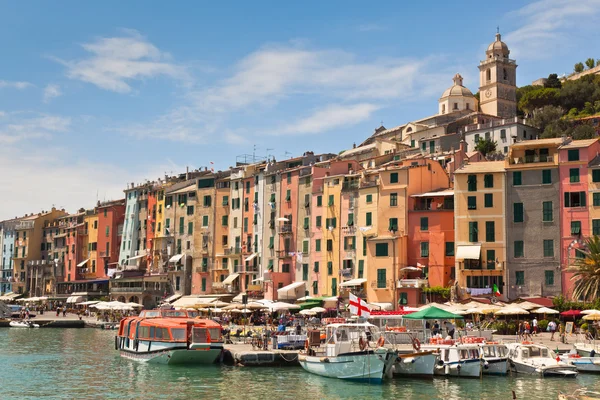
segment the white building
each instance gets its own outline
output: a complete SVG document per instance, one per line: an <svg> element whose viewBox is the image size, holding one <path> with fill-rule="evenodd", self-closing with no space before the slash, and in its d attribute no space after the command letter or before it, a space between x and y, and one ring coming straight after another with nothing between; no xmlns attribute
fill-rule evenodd
<svg viewBox="0 0 600 400"><path fill-rule="evenodd" d="M536 139L540 132L535 128L526 124L525 120L514 117L513 118L498 120L490 120L489 122L465 126L462 130L467 151L474 151L477 141L488 139L496 142L497 146L496 150L506 155L508 152L509 146L519 141Z"/></svg>

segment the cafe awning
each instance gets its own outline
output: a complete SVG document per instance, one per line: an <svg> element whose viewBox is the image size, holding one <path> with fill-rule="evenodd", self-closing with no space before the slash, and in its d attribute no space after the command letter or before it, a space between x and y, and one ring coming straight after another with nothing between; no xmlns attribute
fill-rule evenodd
<svg viewBox="0 0 600 400"><path fill-rule="evenodd" d="M170 263L176 263L180 261L183 256L183 254L179 254L172 256L169 260Z"/></svg>
<svg viewBox="0 0 600 400"><path fill-rule="evenodd" d="M249 256L244 260L247 262L252 260L257 257L258 253L253 253L253 254Z"/></svg>
<svg viewBox="0 0 600 400"><path fill-rule="evenodd" d="M182 295L180 294L175 294L163 300L166 303L170 303L182 297Z"/></svg>
<svg viewBox="0 0 600 400"><path fill-rule="evenodd" d="M299 296L296 296L296 290L301 287L305 286L306 282L304 281L300 281L298 282L294 282L277 290L279 300L280 299L295 299ZM302 292L302 295L304 295L304 292Z"/></svg>
<svg viewBox="0 0 600 400"><path fill-rule="evenodd" d="M463 260L467 259L478 260L480 257L481 249L481 245L457 245L456 258L458 260Z"/></svg>
<svg viewBox="0 0 600 400"><path fill-rule="evenodd" d="M231 285L239 276L240 275L235 273L230 275L221 283L224 285Z"/></svg>
<svg viewBox="0 0 600 400"><path fill-rule="evenodd" d="M77 263L77 267L81 267L85 265L89 260L89 259L90 258L86 259L78 264Z"/></svg>
<svg viewBox="0 0 600 400"><path fill-rule="evenodd" d="M66 303L76 303L81 302L85 299L84 298L83 296L71 296L67 298Z"/></svg>
<svg viewBox="0 0 600 400"><path fill-rule="evenodd" d="M368 280L361 278L356 278L358 279L353 279L342 283L338 286L342 287L352 287L359 286L366 282Z"/></svg>

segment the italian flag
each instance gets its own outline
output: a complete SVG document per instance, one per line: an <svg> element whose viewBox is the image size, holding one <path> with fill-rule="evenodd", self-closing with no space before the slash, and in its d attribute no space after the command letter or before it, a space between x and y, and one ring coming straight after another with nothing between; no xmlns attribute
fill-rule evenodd
<svg viewBox="0 0 600 400"><path fill-rule="evenodd" d="M496 284L493 284L493 295L500 298L501 294Z"/></svg>

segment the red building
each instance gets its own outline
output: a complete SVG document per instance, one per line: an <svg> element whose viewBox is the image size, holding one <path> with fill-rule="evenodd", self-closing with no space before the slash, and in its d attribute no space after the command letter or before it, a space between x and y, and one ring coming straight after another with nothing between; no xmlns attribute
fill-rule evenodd
<svg viewBox="0 0 600 400"><path fill-rule="evenodd" d="M111 201L101 203L97 206L98 218L98 231L103 233L98 240L98 260L100 265L97 268L99 276L109 276L109 269L115 268L118 263L119 252L121 244L121 239L125 213L125 199ZM104 232L108 232L107 236Z"/></svg>

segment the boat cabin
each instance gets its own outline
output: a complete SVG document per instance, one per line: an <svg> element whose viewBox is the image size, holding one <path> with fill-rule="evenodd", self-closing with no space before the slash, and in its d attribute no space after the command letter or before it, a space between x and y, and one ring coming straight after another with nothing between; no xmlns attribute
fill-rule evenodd
<svg viewBox="0 0 600 400"><path fill-rule="evenodd" d="M505 345L499 344L484 344L480 346L484 358L488 359L493 358L506 358L508 355L508 349Z"/></svg>
<svg viewBox="0 0 600 400"><path fill-rule="evenodd" d="M337 356L341 354L368 350L369 346L369 342L378 340L381 335L379 330L375 325L368 323L361 323L351 324L346 323L342 324L331 324L326 326L326 333L325 352L327 356ZM375 346L371 344L371 347Z"/></svg>
<svg viewBox="0 0 600 400"><path fill-rule="evenodd" d="M140 312L139 317L142 318L195 318L199 316L199 312L194 310L182 310L160 309L155 309L153 310L144 310Z"/></svg>

